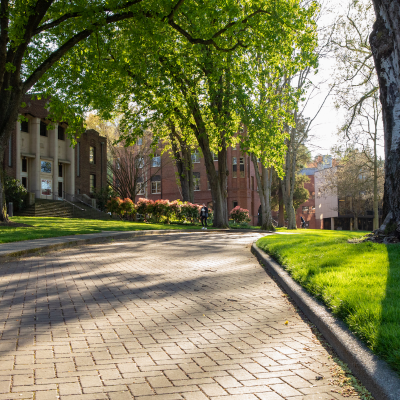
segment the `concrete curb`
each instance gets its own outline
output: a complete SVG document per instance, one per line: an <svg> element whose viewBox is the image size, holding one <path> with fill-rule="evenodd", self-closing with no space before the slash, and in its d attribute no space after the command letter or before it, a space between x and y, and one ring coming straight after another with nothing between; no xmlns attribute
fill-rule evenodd
<svg viewBox="0 0 400 400"><path fill-rule="evenodd" d="M400 379L396 373L391 369L387 363L376 356L360 341L351 333L343 322L339 320L330 313L327 308L316 300L298 284L289 275L283 268L268 255L261 250L253 242L252 251L267 270L291 297L306 316L318 329L343 361L345 361L354 374L372 394L376 400L400 400Z"/></svg>
<svg viewBox="0 0 400 400"><path fill-rule="evenodd" d="M174 233L194 233L227 232L231 233L248 232L267 233L267 231L244 229L212 229L205 231L198 229L190 229L186 230L145 230L120 232L110 231L104 231L100 233L79 235L65 236L16 242L3 244L11 246L15 243L17 248L22 246L24 242L27 243L29 248L7 251L0 255L0 263L3 262L9 261L16 257L31 256L39 252L45 252L88 244L94 244L106 242L113 240L127 239L152 235L162 235ZM45 243L49 241L54 241L57 243L47 244ZM0 243L0 251L2 245Z"/></svg>

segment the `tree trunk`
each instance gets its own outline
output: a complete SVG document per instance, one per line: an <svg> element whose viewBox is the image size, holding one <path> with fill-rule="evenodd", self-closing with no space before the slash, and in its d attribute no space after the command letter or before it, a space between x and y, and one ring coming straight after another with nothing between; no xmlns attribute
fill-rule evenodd
<svg viewBox="0 0 400 400"><path fill-rule="evenodd" d="M358 217L356 214L353 219L354 220L354 224L353 227L354 225L354 230L357 231L359 230L358 225Z"/></svg>
<svg viewBox="0 0 400 400"><path fill-rule="evenodd" d="M2 90L0 94L0 208L1 206L0 215L0 222L9 222L5 201L4 186L4 153L10 137L15 128L19 109L22 99L22 91L18 86L12 90Z"/></svg>
<svg viewBox="0 0 400 400"><path fill-rule="evenodd" d="M282 194L288 220L288 225L287 229L297 229L296 223L295 212L293 203L294 183L295 175L294 177L295 160L292 159L291 154L290 144L289 142L286 155L285 162L285 175L281 183Z"/></svg>
<svg viewBox="0 0 400 400"><path fill-rule="evenodd" d="M182 199L185 203L187 201L193 203L194 201L193 166L191 158L191 153L190 149L182 140L176 139L175 130L175 126L172 124L170 137L172 149L180 183L182 192Z"/></svg>
<svg viewBox="0 0 400 400"><path fill-rule="evenodd" d="M398 0L373 0L376 18L370 38L370 42L380 86L380 99L382 106L382 115L384 128L385 150L385 174L384 197L384 217L390 213L400 232L400 118L400 9Z"/></svg>
<svg viewBox="0 0 400 400"><path fill-rule="evenodd" d="M284 227L285 225L284 210L284 206L282 190L281 185L279 185L278 194L279 208L278 223L278 227Z"/></svg>
<svg viewBox="0 0 400 400"><path fill-rule="evenodd" d="M260 173L256 156L252 152L251 157L254 167L257 183L259 190L259 194L261 205L261 230L275 231L272 221L271 208L271 201L270 203L271 196L272 174L272 168L265 168L262 164L261 169L261 173Z"/></svg>
<svg viewBox="0 0 400 400"><path fill-rule="evenodd" d="M218 171L215 169L214 160L210 147L205 123L204 123L197 100L192 100L189 104L193 118L196 123L192 127L198 143L203 153L204 160L210 185L213 202L213 209L214 213L213 218L213 226L220 228L229 228L229 217L227 203L227 177L228 173L227 166L227 153L226 142L222 134L221 145L218 154Z"/></svg>
<svg viewBox="0 0 400 400"><path fill-rule="evenodd" d="M374 231L378 229L379 229L379 217L378 196L378 166L377 153L376 144L377 140L375 135L374 146L374 164L373 185L374 183L373 192L373 211L374 215L373 220L373 229Z"/></svg>

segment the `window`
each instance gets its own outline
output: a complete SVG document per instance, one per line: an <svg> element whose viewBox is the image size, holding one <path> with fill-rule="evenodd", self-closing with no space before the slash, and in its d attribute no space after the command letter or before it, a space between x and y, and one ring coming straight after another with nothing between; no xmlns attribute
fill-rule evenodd
<svg viewBox="0 0 400 400"><path fill-rule="evenodd" d="M96 186L96 175L92 174L90 174L90 193L94 193Z"/></svg>
<svg viewBox="0 0 400 400"><path fill-rule="evenodd" d="M29 133L29 122L27 121L21 121L20 126L20 131L24 132Z"/></svg>
<svg viewBox="0 0 400 400"><path fill-rule="evenodd" d="M63 127L59 125L58 128L58 140L65 140L65 131L64 127Z"/></svg>
<svg viewBox="0 0 400 400"><path fill-rule="evenodd" d="M218 161L218 154L217 154L213 152L212 153L213 161Z"/></svg>
<svg viewBox="0 0 400 400"><path fill-rule="evenodd" d="M12 136L9 137L8 154L8 166L11 167L12 167Z"/></svg>
<svg viewBox="0 0 400 400"><path fill-rule="evenodd" d="M41 161L41 172L44 173L51 173L52 171L52 166L50 161Z"/></svg>
<svg viewBox="0 0 400 400"><path fill-rule="evenodd" d="M21 179L22 185L26 190L27 188L27 177L22 177Z"/></svg>
<svg viewBox="0 0 400 400"><path fill-rule="evenodd" d="M160 175L156 175L151 178L151 190L152 194L160 194L161 192L161 177Z"/></svg>
<svg viewBox="0 0 400 400"><path fill-rule="evenodd" d="M41 121L40 122L40 136L48 137L47 136L47 126L45 122Z"/></svg>
<svg viewBox="0 0 400 400"><path fill-rule="evenodd" d="M143 143L143 139L142 138L138 138L137 143L138 146L141 146Z"/></svg>
<svg viewBox="0 0 400 400"><path fill-rule="evenodd" d="M51 179L42 179L41 182L41 194L46 196L51 195L52 181Z"/></svg>
<svg viewBox="0 0 400 400"><path fill-rule="evenodd" d="M192 158L192 163L200 163L200 154L199 150L195 149L191 156Z"/></svg>
<svg viewBox="0 0 400 400"><path fill-rule="evenodd" d="M237 178L237 159L238 158L234 157L232 159L232 176L233 178Z"/></svg>
<svg viewBox="0 0 400 400"><path fill-rule="evenodd" d="M58 172L58 176L61 177L63 176L63 166L60 162Z"/></svg>
<svg viewBox="0 0 400 400"><path fill-rule="evenodd" d="M251 190L254 190L254 176L251 176Z"/></svg>
<svg viewBox="0 0 400 400"><path fill-rule="evenodd" d="M245 171L244 158L242 157L240 157L240 177L243 178L245 177Z"/></svg>
<svg viewBox="0 0 400 400"><path fill-rule="evenodd" d="M90 152L89 156L89 160L90 164L94 164L96 163L96 159L95 155L96 155L95 147L91 146L90 147L89 152Z"/></svg>
<svg viewBox="0 0 400 400"><path fill-rule="evenodd" d="M193 172L193 183L194 191L200 191L200 172Z"/></svg>
<svg viewBox="0 0 400 400"><path fill-rule="evenodd" d="M140 159L139 157L138 164L138 168L143 168L144 166L144 159L142 156Z"/></svg>
<svg viewBox="0 0 400 400"><path fill-rule="evenodd" d="M314 199L315 199L315 192L312 192L311 194L311 198Z"/></svg>
<svg viewBox="0 0 400 400"><path fill-rule="evenodd" d="M27 162L28 161L27 158L23 157L25 158L22 158L22 172L27 172L28 169Z"/></svg>
<svg viewBox="0 0 400 400"><path fill-rule="evenodd" d="M309 211L309 207L307 206L303 206L302 209L303 214L304 213L308 213Z"/></svg>
<svg viewBox="0 0 400 400"><path fill-rule="evenodd" d="M233 208L237 207L238 205L238 201L233 201Z"/></svg>
<svg viewBox="0 0 400 400"><path fill-rule="evenodd" d="M315 206L312 206L311 209L311 213L315 213Z"/></svg>
<svg viewBox="0 0 400 400"><path fill-rule="evenodd" d="M154 167L160 167L161 165L161 158L160 156L156 154L152 159L152 163L151 166Z"/></svg>
<svg viewBox="0 0 400 400"><path fill-rule="evenodd" d="M137 180L137 194L140 195L144 195L145 193L145 186L142 177L138 177Z"/></svg>

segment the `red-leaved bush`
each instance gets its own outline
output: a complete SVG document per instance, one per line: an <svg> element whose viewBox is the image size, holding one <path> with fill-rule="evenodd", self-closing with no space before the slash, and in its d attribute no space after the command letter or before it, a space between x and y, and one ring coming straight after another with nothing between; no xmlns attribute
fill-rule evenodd
<svg viewBox="0 0 400 400"><path fill-rule="evenodd" d="M230 211L230 216L233 220L236 223L249 222L250 220L249 214L249 210L241 208L240 206L237 206Z"/></svg>

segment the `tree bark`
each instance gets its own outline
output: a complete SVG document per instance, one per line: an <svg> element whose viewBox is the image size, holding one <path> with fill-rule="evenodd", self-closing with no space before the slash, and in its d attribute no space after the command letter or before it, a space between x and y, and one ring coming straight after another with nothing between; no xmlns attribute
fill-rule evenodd
<svg viewBox="0 0 400 400"><path fill-rule="evenodd" d="M283 227L285 226L284 209L283 195L282 192L281 184L279 184L278 197L279 204L278 227Z"/></svg>
<svg viewBox="0 0 400 400"><path fill-rule="evenodd" d="M370 42L380 87L380 99L382 106L382 115L384 128L385 150L385 174L384 197L384 213L383 217L391 213L394 221L398 226L397 230L400 234L400 124L400 5L398 0L373 0L373 2L376 18L370 38Z"/></svg>
<svg viewBox="0 0 400 400"><path fill-rule="evenodd" d="M265 168L265 166L261 165L261 174L258 165L257 158L252 152L251 157L254 167L257 183L259 190L259 194L261 205L261 230L275 231L275 227L273 226L271 208L271 196L272 174L272 168Z"/></svg>
<svg viewBox="0 0 400 400"><path fill-rule="evenodd" d="M194 201L194 191L193 170L193 166L191 158L191 151L184 141L180 140L177 136L176 130L174 125L171 125L171 129L170 138L172 149L181 187L182 193L182 199L184 202L187 201L193 203Z"/></svg>
<svg viewBox="0 0 400 400"><path fill-rule="evenodd" d="M297 229L296 223L295 212L293 202L294 187L295 175L295 165L296 161L294 155L292 153L291 144L289 140L285 161L285 175L281 183L282 194L287 216L288 222L287 229Z"/></svg>
<svg viewBox="0 0 400 400"><path fill-rule="evenodd" d="M375 232L375 230L379 229L379 215L378 194L378 171L377 146L377 139L375 135L374 146L374 162L373 169L374 167L373 178L373 214L374 212L373 221L373 229Z"/></svg>

